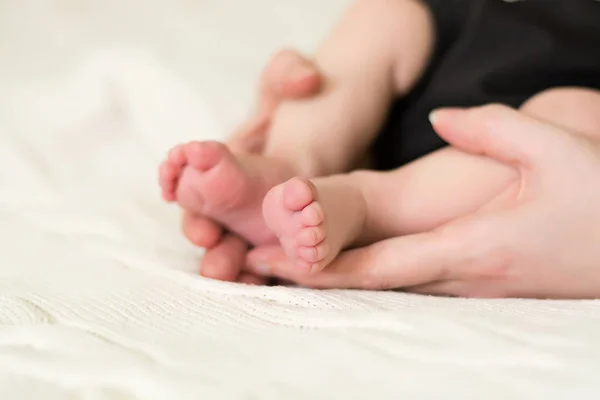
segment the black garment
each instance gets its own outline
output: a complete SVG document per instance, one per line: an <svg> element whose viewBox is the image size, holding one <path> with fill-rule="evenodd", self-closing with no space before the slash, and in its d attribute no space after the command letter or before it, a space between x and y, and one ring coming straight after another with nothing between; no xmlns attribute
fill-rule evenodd
<svg viewBox="0 0 600 400"><path fill-rule="evenodd" d="M579 86L600 89L600 3L596 0L525 0L517 1L489 0L424 0L429 6L435 21L437 42L435 53L423 78L411 93L394 104L387 123L374 146L374 158L378 169L393 169L447 145L432 129L427 118L430 111L441 106L474 106L492 103L503 103L516 108L535 94L548 88L564 86Z"/></svg>

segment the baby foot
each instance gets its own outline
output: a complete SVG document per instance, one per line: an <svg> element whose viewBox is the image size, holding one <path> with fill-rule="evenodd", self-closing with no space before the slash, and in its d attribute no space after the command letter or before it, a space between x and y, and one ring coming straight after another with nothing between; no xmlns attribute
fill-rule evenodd
<svg viewBox="0 0 600 400"><path fill-rule="evenodd" d="M265 244L273 241L274 237L265 224L261 211L262 200L269 189L293 175L292 168L278 160L253 156L235 157L224 144L216 142L192 142L173 148L160 169L160 181L164 199L171 202L177 201L182 208L192 214L207 216L255 245Z"/></svg>
<svg viewBox="0 0 600 400"><path fill-rule="evenodd" d="M284 251L299 271L304 273L321 271L338 255L341 250L352 243L359 235L363 227L365 214L364 201L360 192L356 187L332 177L317 179L312 182L298 178L294 178L271 189L263 201L263 214L268 226L279 239Z"/></svg>

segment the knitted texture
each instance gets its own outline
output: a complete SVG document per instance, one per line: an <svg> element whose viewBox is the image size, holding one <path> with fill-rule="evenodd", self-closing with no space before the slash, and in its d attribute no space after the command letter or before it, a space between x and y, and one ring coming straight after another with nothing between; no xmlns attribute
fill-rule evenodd
<svg viewBox="0 0 600 400"><path fill-rule="evenodd" d="M333 399L471 398L478 399L589 398L600 389L600 308L597 302L483 301L421 297L389 292L333 291L254 287L203 280L197 273L201 251L190 246L179 233L177 208L161 202L156 181L158 163L172 144L193 139L221 139L239 123L252 103L256 77L271 52L286 44L311 52L349 1L277 0L116 1L87 2L0 0L0 329L0 399Z"/></svg>

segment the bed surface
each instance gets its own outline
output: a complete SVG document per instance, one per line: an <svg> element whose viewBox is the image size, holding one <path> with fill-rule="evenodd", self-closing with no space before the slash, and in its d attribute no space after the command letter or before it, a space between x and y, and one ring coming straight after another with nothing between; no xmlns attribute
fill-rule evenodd
<svg viewBox="0 0 600 400"><path fill-rule="evenodd" d="M600 390L600 306L598 302L482 301L420 297L400 294L251 287L203 280L196 273L201 251L188 245L178 231L178 209L161 203L156 183L156 166L170 145L190 139L221 139L242 119L252 103L255 78L270 53L285 44L310 53L349 0L280 0L72 1L0 0L0 399L242 399L480 398L590 398Z"/></svg>

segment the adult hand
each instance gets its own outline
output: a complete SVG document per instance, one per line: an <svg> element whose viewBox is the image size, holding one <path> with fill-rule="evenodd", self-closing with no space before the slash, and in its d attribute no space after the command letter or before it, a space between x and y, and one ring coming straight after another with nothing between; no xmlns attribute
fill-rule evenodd
<svg viewBox="0 0 600 400"><path fill-rule="evenodd" d="M253 115L230 137L227 143L233 152L250 153L261 153L267 137L267 131L274 113L282 101L310 97L316 95L321 87L321 77L316 67L312 62L293 50L282 50L273 56L263 71L260 82L259 95L256 108Z"/></svg>
<svg viewBox="0 0 600 400"><path fill-rule="evenodd" d="M294 275L283 254L276 247L255 249L248 256L248 267L258 272L266 272L259 266L269 264L272 274L310 287L329 288L398 289L427 294L474 297L600 298L600 145L594 141L524 115L508 107L494 105L471 109L445 109L432 114L432 124L442 138L461 150L474 154L482 154L519 170L520 178L501 195L476 213L448 224L430 232L386 240L361 249L344 252L323 272L310 276Z"/></svg>
<svg viewBox="0 0 600 400"><path fill-rule="evenodd" d="M308 97L314 95L320 90L321 78L316 68L311 62L292 50L284 50L275 54L267 65L262 74L259 91L258 106L253 115L230 137L228 144L232 151L240 153L260 153L266 140L268 128L272 117L276 109L283 100ZM196 245L207 249L202 261L201 272L203 276L215 279L231 281L238 280L248 283L262 283L262 279L247 273L239 275L248 246L239 238L227 233L223 234L221 227L217 224L204 216L184 213L182 220L182 229L186 237Z"/></svg>

